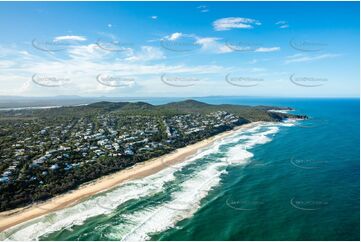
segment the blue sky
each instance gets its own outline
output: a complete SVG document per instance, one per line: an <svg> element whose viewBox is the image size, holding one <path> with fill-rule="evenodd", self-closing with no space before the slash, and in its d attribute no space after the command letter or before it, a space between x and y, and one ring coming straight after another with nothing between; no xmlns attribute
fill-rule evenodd
<svg viewBox="0 0 361 242"><path fill-rule="evenodd" d="M198 96L221 95L298 97L352 97L359 96L360 65L359 60L359 2L106 2L65 2L61 3L51 2L28 3L20 2L7 3L0 2L0 95L42 96L63 95L102 96Z"/></svg>

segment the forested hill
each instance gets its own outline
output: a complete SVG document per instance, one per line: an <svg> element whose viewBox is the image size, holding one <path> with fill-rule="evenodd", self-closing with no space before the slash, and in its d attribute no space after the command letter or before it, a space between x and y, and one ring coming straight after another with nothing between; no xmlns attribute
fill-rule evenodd
<svg viewBox="0 0 361 242"><path fill-rule="evenodd" d="M83 115L109 113L107 112L122 113L125 115L136 115L153 116L157 115L164 116L179 114L197 114L195 113L204 114L220 111L225 111L231 113L251 122L258 121L280 121L286 118L306 118L306 116L274 112L274 110L293 110L288 107L262 106L232 105L228 104L214 105L190 99L185 101L173 102L161 105L154 105L144 102L111 102L103 101L81 106L71 106L46 109L20 110L12 110L1 113L6 116L19 115L38 117L47 116L57 117L58 116L79 117Z"/></svg>

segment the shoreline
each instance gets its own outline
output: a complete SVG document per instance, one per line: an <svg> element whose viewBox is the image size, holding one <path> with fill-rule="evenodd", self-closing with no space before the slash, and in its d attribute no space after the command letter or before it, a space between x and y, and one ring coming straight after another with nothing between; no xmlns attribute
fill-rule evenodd
<svg viewBox="0 0 361 242"><path fill-rule="evenodd" d="M189 157L197 153L199 149L206 147L223 138L239 130L244 129L251 128L263 122L259 121L237 126L231 130L223 132L193 144L177 149L170 153L145 161L138 163L133 166L99 178L95 180L79 186L78 188L51 198L50 200L39 203L32 204L25 207L2 212L0 212L0 233L10 228L27 221L71 206L80 202L98 193L107 191L128 181L142 178L156 173L174 164L185 161Z"/></svg>

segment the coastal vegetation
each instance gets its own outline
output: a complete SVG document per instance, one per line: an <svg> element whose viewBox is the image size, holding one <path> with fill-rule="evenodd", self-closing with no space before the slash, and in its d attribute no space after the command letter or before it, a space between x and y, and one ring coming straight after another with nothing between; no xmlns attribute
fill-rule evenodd
<svg viewBox="0 0 361 242"><path fill-rule="evenodd" d="M181 101L160 105L153 105L143 102L99 102L81 106L72 106L46 109L14 110L0 112L0 212L24 206L38 201L42 201L76 188L80 185L105 175L113 173L143 161L169 153L174 150L202 140L225 131L230 130L237 126L256 121L279 122L288 118L308 118L304 116L294 115L273 111L277 110L291 110L287 107L255 106L229 105L213 105L192 100Z"/></svg>

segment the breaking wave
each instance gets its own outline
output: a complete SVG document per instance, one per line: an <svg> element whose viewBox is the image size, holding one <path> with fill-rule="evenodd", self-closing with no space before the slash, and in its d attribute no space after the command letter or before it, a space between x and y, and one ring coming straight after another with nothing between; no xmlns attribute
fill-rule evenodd
<svg viewBox="0 0 361 242"><path fill-rule="evenodd" d="M164 169L157 173L147 177L125 183L109 191L101 193L73 206L35 219L16 226L2 233L2 239L15 240L40 240L57 231L66 230L71 230L76 226L86 226L88 219L100 216L115 214L120 222L106 226L107 230L97 231L97 229L104 229L104 226L97 226L92 232L102 234L105 239L120 240L142 240L151 239L150 234L161 232L173 227L180 221L190 217L202 207L202 200L208 195L210 191L221 183L222 176L227 173L226 168L231 165L242 165L251 161L253 154L251 149L257 145L264 144L271 141L273 136L278 132L282 126L294 126L294 121L287 121L283 123L262 123L249 129L239 130L203 149L185 161ZM161 198L160 202L140 206L135 202L155 200ZM116 211L122 206L133 201L133 209Z"/></svg>

